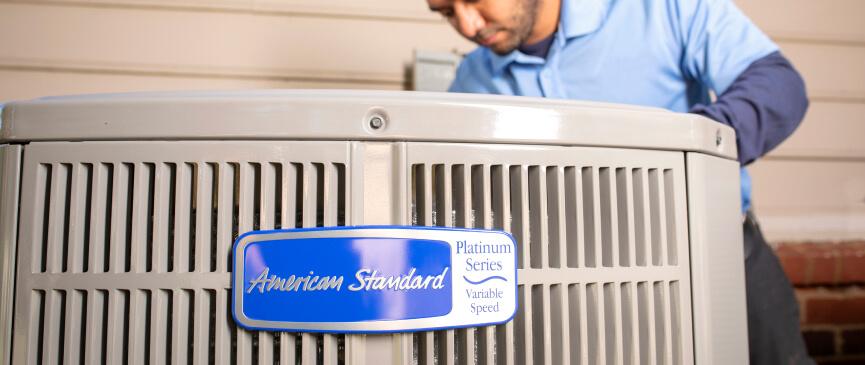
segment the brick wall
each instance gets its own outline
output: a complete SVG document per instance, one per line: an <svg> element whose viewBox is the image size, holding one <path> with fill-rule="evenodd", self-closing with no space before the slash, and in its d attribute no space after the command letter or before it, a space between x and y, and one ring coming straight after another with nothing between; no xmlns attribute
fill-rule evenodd
<svg viewBox="0 0 865 365"><path fill-rule="evenodd" d="M865 241L854 242L781 244L777 246L776 251L788 276L795 287L800 307L803 334L810 353L820 364L865 364Z"/></svg>

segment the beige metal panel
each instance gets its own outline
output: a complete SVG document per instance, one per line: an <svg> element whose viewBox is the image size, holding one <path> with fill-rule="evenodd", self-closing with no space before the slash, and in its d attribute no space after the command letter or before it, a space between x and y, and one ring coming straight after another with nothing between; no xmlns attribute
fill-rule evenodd
<svg viewBox="0 0 865 365"><path fill-rule="evenodd" d="M491 223L516 235L518 256L523 260L519 274L519 296L520 308L513 323L515 343L511 355L517 363L558 364L582 358L600 363L628 363L637 356L637 343L651 344L656 362L665 364L693 363L692 333L691 329L689 280L678 256L688 256L687 226L675 223L686 222L684 154L649 151L539 146L455 144L449 143L408 143L407 159L411 173L411 220L414 224L448 226L452 223L465 227L489 227ZM477 345L478 363L487 363L484 349L495 342L496 355L505 353L505 348L498 345L499 337L486 337L482 328L474 333L462 330L457 332L459 364L472 363L472 348ZM637 309L628 293L642 280L650 280L655 308L653 331L638 334L633 330L638 326L647 327L647 321L635 321ZM649 234L635 234L633 211L637 205L650 205ZM638 258L635 240L638 236L640 245L657 245L657 260ZM594 251L594 264L585 264L573 256ZM635 193L642 184L634 183L644 171L648 179L646 192ZM580 294L585 287L585 309L578 309ZM736 162L729 161L733 173L731 182L736 180ZM581 240L582 232L594 232L589 238ZM577 230L569 230L561 226L566 222ZM737 220L739 215L734 206L733 220ZM452 201L453 210L444 203ZM592 201L584 208L582 201Z"/></svg>
<svg viewBox="0 0 865 365"><path fill-rule="evenodd" d="M699 364L746 364L748 351L745 297L745 287L741 216L739 210L740 192L738 186L728 183L738 179L738 164L697 153L687 153L687 157L689 222L691 270L693 298L693 315L695 346L695 362Z"/></svg>
<svg viewBox="0 0 865 365"><path fill-rule="evenodd" d="M0 65L0 101L23 100L46 96L80 94L170 90L222 90L287 88L314 89L362 89L385 90L403 90L403 82L354 82L350 80L324 80L320 81L296 79L229 77L221 77L217 75L203 77L175 76L160 74L133 74L96 72L86 72L41 70L37 71L27 70L5 69Z"/></svg>
<svg viewBox="0 0 865 365"><path fill-rule="evenodd" d="M331 0L327 1L305 0L28 0L33 3L62 4L75 4L122 7L172 8L179 9L212 10L228 11L270 13L300 13L374 18L383 19L411 19L423 21L439 21L438 17L429 11L424 1L378 0Z"/></svg>
<svg viewBox="0 0 865 365"><path fill-rule="evenodd" d="M384 83L403 82L404 65L411 61L413 48L448 51L456 46L463 50L471 49L470 45L442 22L427 22L285 15L94 7L58 6L43 6L15 3L0 3L0 41L4 46L0 51L0 66L79 69L99 72L124 71L163 73L179 75L217 75L315 80L348 80ZM33 24L39 24L39 32L32 31Z"/></svg>
<svg viewBox="0 0 865 365"><path fill-rule="evenodd" d="M786 39L790 38L839 41L864 43L865 39L865 24L862 20L862 14L865 14L865 2L853 0L816 1L810 0L735 0L736 4L759 26L772 37Z"/></svg>
<svg viewBox="0 0 865 365"><path fill-rule="evenodd" d="M10 363L12 332L12 320L13 316L12 305L14 298L14 284L16 248L17 244L18 198L20 183L20 167L22 150L21 146L0 145L0 361L5 364Z"/></svg>
<svg viewBox="0 0 865 365"><path fill-rule="evenodd" d="M784 53L802 74L806 82L807 88L812 99L837 99L861 102L865 101L865 45L856 45L787 41L780 41L779 45Z"/></svg>
<svg viewBox="0 0 865 365"><path fill-rule="evenodd" d="M360 225L391 224L404 225L409 224L405 206L407 191L406 172L404 166L405 148L403 143L372 143L354 142L351 146L351 154L353 174L352 198L351 205L358 208L355 212L349 207L345 212L352 212L349 224ZM411 334L392 334L350 335L346 336L345 353L349 364L368 364L391 365L406 363L411 357Z"/></svg>
<svg viewBox="0 0 865 365"><path fill-rule="evenodd" d="M859 161L807 160L789 160L765 159L756 163L749 169L753 179L753 200L755 209L768 241L821 239L821 240L844 239L865 239L865 162Z"/></svg>
<svg viewBox="0 0 865 365"><path fill-rule="evenodd" d="M239 328L230 320L227 259L228 247L239 233L264 226L278 228L277 217L290 199L303 206L300 219L305 226L344 225L344 215L337 211L347 207L346 172L349 145L344 142L219 142L86 143L28 144L22 176L40 181L27 184L21 195L30 208L22 209L17 273L15 322L22 325L15 334L13 363L57 362L83 357L94 363L104 351L107 362L156 363L186 359L191 347L215 363L248 364L255 354L264 363L277 351L284 361L295 351L294 335L283 336L278 348L270 333L252 333ZM317 345L317 336L304 334L301 352L310 364L323 352L324 364L337 364L339 337L327 336ZM0 171L17 167L12 158L21 159L20 147L3 147ZM80 232L78 216L92 218L84 227L104 227L83 232L86 242L75 244ZM77 259L97 249L106 254L79 265ZM217 217L218 225L196 226L202 216ZM199 229L211 238L207 245L197 243ZM2 219L16 219L4 207ZM216 312L216 316L196 315L195 311ZM288 175L289 167L300 167L300 173ZM99 203L101 196L113 196L107 204ZM59 252L70 261L51 259ZM299 185L289 184L287 177L294 176ZM152 220L137 219L142 213L151 216ZM92 238L111 235L111 241ZM219 200L197 200L207 195ZM279 195L280 203L267 204ZM112 273L104 273L109 260ZM10 201L3 194L2 203Z"/></svg>
<svg viewBox="0 0 865 365"><path fill-rule="evenodd" d="M862 143L862 139L865 134L865 103L845 103L816 101L812 103L804 120L797 131L774 151L769 156L798 157L816 157L834 159L856 159L865 160L865 144Z"/></svg>

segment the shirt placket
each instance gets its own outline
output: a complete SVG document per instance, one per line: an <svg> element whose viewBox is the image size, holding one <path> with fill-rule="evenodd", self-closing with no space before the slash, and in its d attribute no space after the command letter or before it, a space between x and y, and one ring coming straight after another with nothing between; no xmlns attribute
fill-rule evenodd
<svg viewBox="0 0 865 365"><path fill-rule="evenodd" d="M557 91L557 84L555 81L555 77L554 70L548 65L550 64L545 64L541 69L538 75L542 93L544 97L556 98L560 97Z"/></svg>
<svg viewBox="0 0 865 365"><path fill-rule="evenodd" d="M544 97L553 98L566 98L564 91L563 93L562 84L558 72L558 66L559 54L565 43L564 36L558 31L552 44L547 56L547 60L541 65L541 69L538 75L539 79L539 83Z"/></svg>

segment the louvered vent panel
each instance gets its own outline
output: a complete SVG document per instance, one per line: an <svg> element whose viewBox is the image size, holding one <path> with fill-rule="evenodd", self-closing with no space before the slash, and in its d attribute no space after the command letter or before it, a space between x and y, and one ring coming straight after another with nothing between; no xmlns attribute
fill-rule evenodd
<svg viewBox="0 0 865 365"><path fill-rule="evenodd" d="M254 332L237 329L230 315L230 246L239 234L256 229L347 225L348 143L267 142L263 143L152 142L104 143L33 143L28 146L24 166L21 231L15 313L16 327L25 340L15 340L14 363L19 364L272 364L335 364L344 362L345 336Z"/></svg>
<svg viewBox="0 0 865 365"><path fill-rule="evenodd" d="M693 362L690 304L689 264L680 262L678 257L688 257L683 153L558 147L488 146L458 144L412 143L407 149L410 190L410 219L414 225L499 229L510 232L517 241L519 309L515 319L505 325L415 334L416 358L418 364L680 364Z"/></svg>

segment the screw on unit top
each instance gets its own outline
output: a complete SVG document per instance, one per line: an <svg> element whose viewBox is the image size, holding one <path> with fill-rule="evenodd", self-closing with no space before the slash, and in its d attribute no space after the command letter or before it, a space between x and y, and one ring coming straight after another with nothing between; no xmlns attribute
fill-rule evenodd
<svg viewBox="0 0 865 365"><path fill-rule="evenodd" d="M374 130L378 130L381 129L384 125L384 119L380 116L374 116L370 118L369 123L370 128Z"/></svg>

